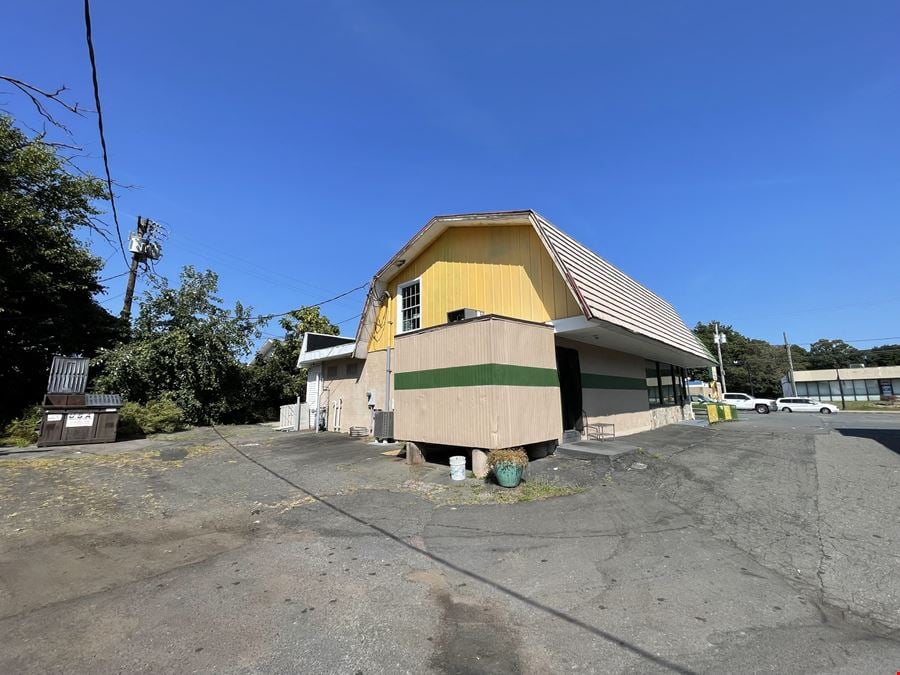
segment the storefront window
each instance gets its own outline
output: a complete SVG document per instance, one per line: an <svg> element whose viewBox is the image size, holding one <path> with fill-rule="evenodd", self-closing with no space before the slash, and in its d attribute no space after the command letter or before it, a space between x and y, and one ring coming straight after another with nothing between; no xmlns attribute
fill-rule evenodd
<svg viewBox="0 0 900 675"><path fill-rule="evenodd" d="M673 373L673 368L670 364L659 364L660 378L662 387L661 392L661 404L666 406L675 405L675 393Z"/></svg>
<svg viewBox="0 0 900 675"><path fill-rule="evenodd" d="M678 367L673 368L674 374L674 384L676 404L679 405L683 405L687 398L685 387L684 369Z"/></svg>
<svg viewBox="0 0 900 675"><path fill-rule="evenodd" d="M683 368L647 360L645 364L645 370L649 403L651 407L681 405L689 399L686 387L686 374Z"/></svg>
<svg viewBox="0 0 900 675"><path fill-rule="evenodd" d="M645 364L647 387L649 403L651 407L660 405L658 364L653 361L646 361Z"/></svg>

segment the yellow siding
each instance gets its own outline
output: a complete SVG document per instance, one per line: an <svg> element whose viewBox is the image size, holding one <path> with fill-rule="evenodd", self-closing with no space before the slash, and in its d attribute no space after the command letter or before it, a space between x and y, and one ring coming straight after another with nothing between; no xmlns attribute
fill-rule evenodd
<svg viewBox="0 0 900 675"><path fill-rule="evenodd" d="M376 321L369 344L369 352L392 347L397 318L396 296L397 285L421 277L422 316L421 329L446 323L446 316L449 311L462 308L471 308L487 313L539 322L579 315L581 310L533 229L529 225L518 226L468 227L450 228L415 259L408 262L400 273L388 282L389 301L378 309Z"/></svg>

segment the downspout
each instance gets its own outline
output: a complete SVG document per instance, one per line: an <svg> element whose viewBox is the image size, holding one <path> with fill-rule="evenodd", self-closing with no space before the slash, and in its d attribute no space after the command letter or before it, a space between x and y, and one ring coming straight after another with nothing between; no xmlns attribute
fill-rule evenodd
<svg viewBox="0 0 900 675"><path fill-rule="evenodd" d="M392 365L391 359L392 349L391 344L395 339L395 335L393 332L393 322L388 318L387 323L389 340L386 350L385 393L384 412L392 412L391 393L391 387Z"/></svg>
<svg viewBox="0 0 900 675"><path fill-rule="evenodd" d="M384 411L387 412L392 412L391 397L391 376L392 372L391 365L391 355L392 349L389 345L386 350L385 394Z"/></svg>

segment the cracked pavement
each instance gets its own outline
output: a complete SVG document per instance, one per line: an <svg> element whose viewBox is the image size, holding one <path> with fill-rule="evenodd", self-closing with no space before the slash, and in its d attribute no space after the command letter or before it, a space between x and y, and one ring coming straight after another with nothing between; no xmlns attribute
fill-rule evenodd
<svg viewBox="0 0 900 675"><path fill-rule="evenodd" d="M129 444L68 448L0 457L0 671L7 672L479 672L894 672L900 663L900 516L900 416L772 414L711 428L674 426L635 436L645 470L614 470L589 462L552 457L531 463L529 477L589 487L581 494L518 504L466 503L467 488L451 485L447 466L408 467L378 447L333 434L281 434L264 427L227 427L222 432L242 451L319 499L311 497L242 458L207 429Z"/></svg>

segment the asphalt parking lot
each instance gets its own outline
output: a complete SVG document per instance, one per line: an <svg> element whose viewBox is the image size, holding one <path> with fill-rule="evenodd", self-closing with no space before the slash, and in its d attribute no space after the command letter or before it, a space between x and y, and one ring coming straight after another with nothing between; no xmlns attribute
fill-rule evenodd
<svg viewBox="0 0 900 675"><path fill-rule="evenodd" d="M0 457L0 671L5 672L524 672L895 672L900 662L900 547L900 448L900 418L887 415L775 413L708 428L673 426L632 437L641 447L631 464L612 471L600 464L554 457L536 461L528 470L531 483L572 487L568 496L506 504L476 481L451 486L446 466L409 467L379 447L332 434L281 434L259 426L222 429L230 446L208 428L150 441Z"/></svg>

